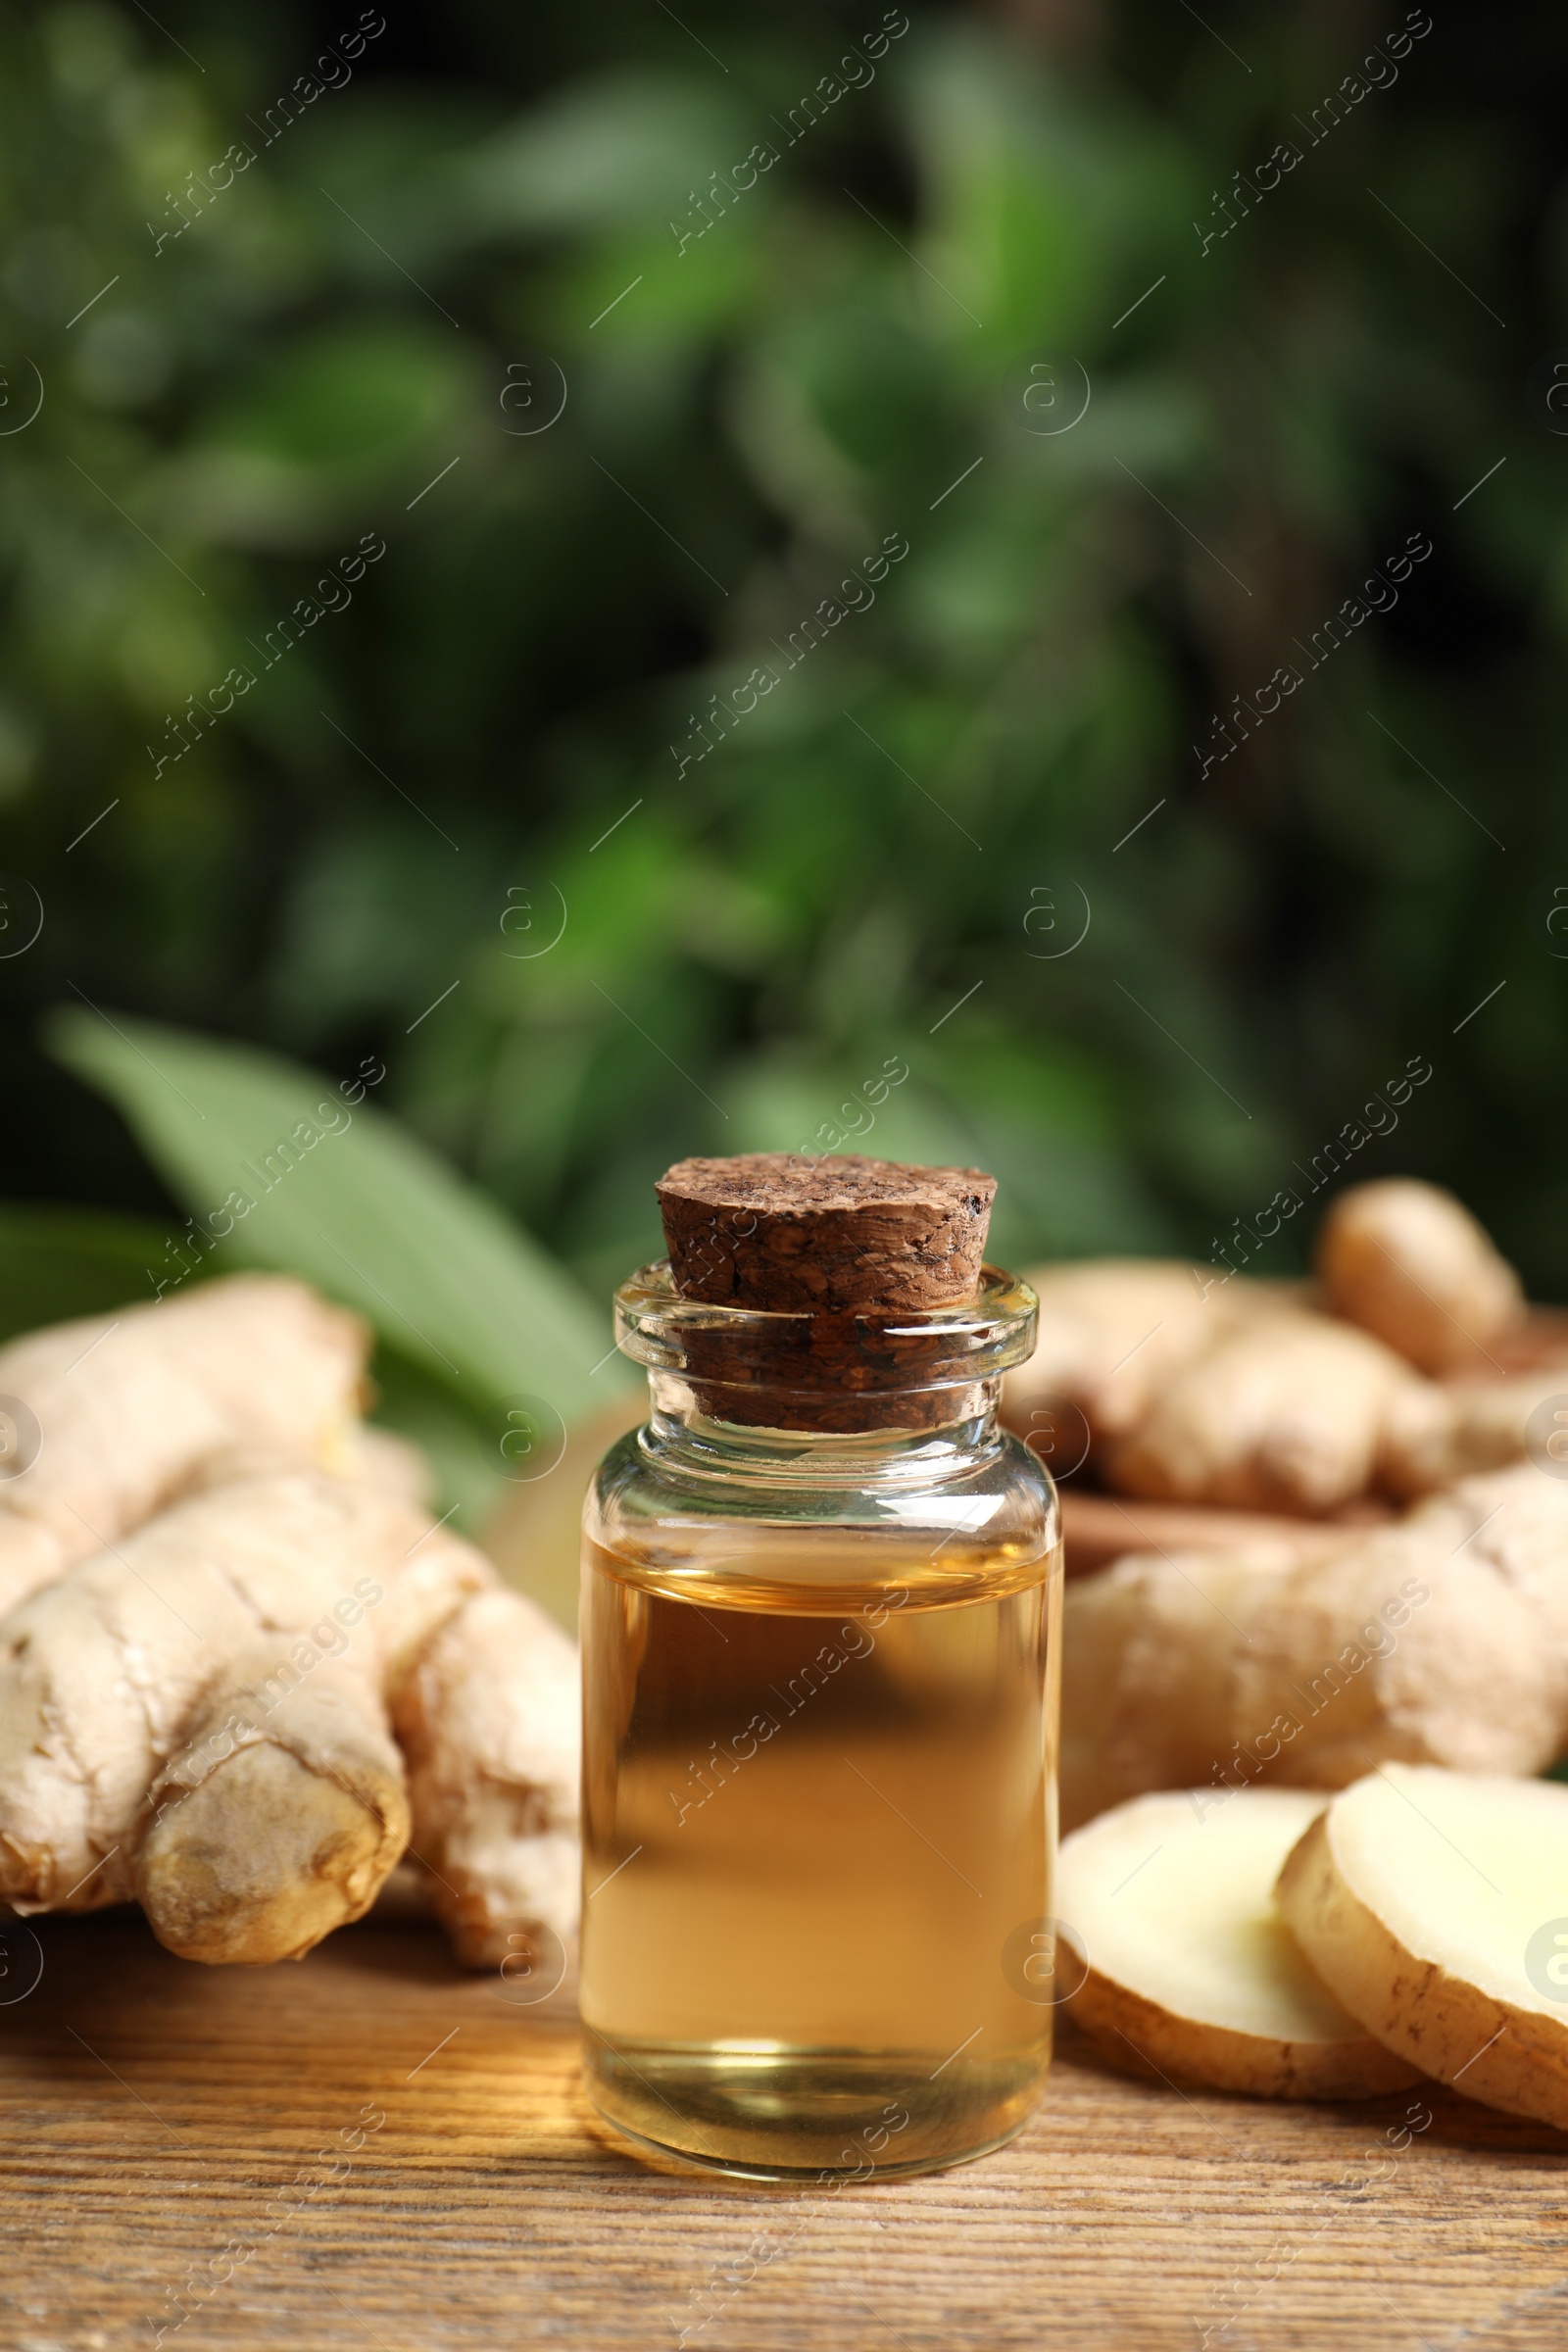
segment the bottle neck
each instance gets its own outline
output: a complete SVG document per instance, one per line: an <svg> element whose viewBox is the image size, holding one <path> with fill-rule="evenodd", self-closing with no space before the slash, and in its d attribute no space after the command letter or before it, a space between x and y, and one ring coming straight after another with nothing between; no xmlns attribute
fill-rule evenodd
<svg viewBox="0 0 1568 2352"><path fill-rule="evenodd" d="M818 1488L920 1486L966 1474L997 1455L1003 1444L998 1418L1002 1380L991 1378L924 1392L888 1391L884 1401L861 1394L855 1400L857 1419L867 1419L885 1403L887 1417L849 1431L795 1426L799 1400L781 1392L777 1398L778 1423L768 1420L767 1392L752 1387L746 1393L746 1420L733 1422L716 1414L711 1385L695 1386L678 1373L650 1371L651 1414L639 1440L644 1453L663 1471L697 1479ZM911 1395L919 1395L918 1408L911 1410Z"/></svg>
<svg viewBox="0 0 1568 2352"><path fill-rule="evenodd" d="M649 1442L704 1456L717 1446L739 1460L752 1446L780 1462L807 1461L819 1481L835 1462L904 1461L930 1446L945 1460L956 1449L989 1459L1000 1446L995 1421L1001 1375L1033 1352L1038 1301L1029 1285L987 1265L973 1297L932 1309L860 1308L839 1312L772 1312L707 1302L677 1294L667 1262L640 1268L615 1293L616 1345L651 1372L655 1411Z"/></svg>

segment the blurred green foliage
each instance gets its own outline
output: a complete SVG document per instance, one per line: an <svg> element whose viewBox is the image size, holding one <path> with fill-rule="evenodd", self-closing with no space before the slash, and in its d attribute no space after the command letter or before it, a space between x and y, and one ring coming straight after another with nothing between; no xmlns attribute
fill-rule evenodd
<svg viewBox="0 0 1568 2352"><path fill-rule="evenodd" d="M1357 1173L1419 1168L1460 1188L1546 1293L1568 1284L1558 1147L1568 974L1544 922L1568 862L1560 790L1568 557L1557 499L1568 449L1525 380L1559 339L1565 226L1547 100L1564 34L1543 11L1498 29L1446 16L1315 145L1305 121L1403 10L1164 7L927 8L792 141L804 99L882 18L876 6L506 11L494 0L397 18L339 69L312 64L359 13L161 8L67 0L1 23L0 866L41 894L42 936L0 965L4 1082L18 1129L7 1191L151 1211L163 1198L120 1128L38 1052L40 1015L63 1001L270 1046L336 1077L373 1051L389 1071L380 1100L564 1257L594 1295L657 1246L651 1179L679 1153L806 1145L891 1057L909 1068L858 1140L886 1155L978 1161L999 1173L998 1253L1190 1249L1250 1214L1414 1054L1436 1077ZM1201 768L1215 714L1256 690L1411 531L1434 555L1231 759ZM792 667L803 623L890 534L909 552ZM1206 248L1217 198L1289 137L1303 160ZM698 722L767 662L779 680L702 759ZM1261 1270L1289 1271L1303 1218Z"/></svg>

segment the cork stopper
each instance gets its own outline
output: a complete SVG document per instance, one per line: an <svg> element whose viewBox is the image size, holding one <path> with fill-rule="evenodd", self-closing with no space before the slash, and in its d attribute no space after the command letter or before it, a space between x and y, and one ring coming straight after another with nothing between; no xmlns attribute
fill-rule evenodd
<svg viewBox="0 0 1568 2352"><path fill-rule="evenodd" d="M850 1155L813 1161L791 1152L687 1159L670 1168L657 1186L675 1290L683 1298L779 1320L691 1334L687 1359L699 1407L718 1418L787 1428L858 1431L884 1426L934 1427L953 1411L937 1370L952 1354L947 1335L908 1327L908 1318L970 1300L978 1293L995 1179L973 1169L918 1167Z"/></svg>
<svg viewBox="0 0 1568 2352"><path fill-rule="evenodd" d="M859 1308L917 1310L949 1305L972 1296L978 1285L996 1180L975 1169L914 1166L853 1155L808 1160L793 1153L755 1153L726 1158L691 1158L674 1164L656 1186L676 1288L685 1297L762 1311L833 1314Z"/></svg>

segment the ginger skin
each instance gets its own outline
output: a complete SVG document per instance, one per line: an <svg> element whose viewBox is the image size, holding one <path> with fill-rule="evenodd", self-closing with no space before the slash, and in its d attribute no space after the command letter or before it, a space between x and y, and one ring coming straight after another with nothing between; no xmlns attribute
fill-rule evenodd
<svg viewBox="0 0 1568 2352"><path fill-rule="evenodd" d="M40 1439L35 1457L0 1487L0 1616L80 1560L137 1528L186 1488L213 1459L241 1445L328 1464L356 1421L370 1338L362 1321L287 1276L245 1274L199 1286L182 1297L42 1329L0 1348L0 1396L18 1398L35 1422Z"/></svg>
<svg viewBox="0 0 1568 2352"><path fill-rule="evenodd" d="M1403 1359L1366 1333L1308 1309L1288 1286L1246 1281L1200 1283L1191 1266L1108 1260L1039 1270L1029 1277L1040 1296L1040 1337L1034 1356L1004 1379L1004 1417L1028 1441L1045 1428L1054 1447L1087 1423L1090 1465L1112 1491L1149 1499L1319 1517L1366 1491L1378 1473L1390 1428L1427 1387Z"/></svg>
<svg viewBox="0 0 1568 2352"><path fill-rule="evenodd" d="M89 1909L136 1895L161 1940L188 1959L255 1964L298 1955L368 1908L406 1847L414 1812L391 1712L407 1689L423 1818L414 1844L466 1894L453 1929L474 1965L489 1960L493 1942L543 1917L567 1940L575 1916L575 1660L571 1643L518 1596L500 1591L489 1562L396 1490L260 1460L197 1494L30 1596L0 1625L0 1896L20 1910ZM482 1598L484 1612L466 1624L465 1605Z"/></svg>
<svg viewBox="0 0 1568 2352"><path fill-rule="evenodd" d="M0 1625L0 1895L20 1909L88 1909L132 1895L144 1845L152 1859L198 1833L207 1806L164 1800L217 1783L257 1743L285 1747L324 1779L353 1754L349 1724L390 1743L381 1685L466 1593L490 1581L486 1563L443 1530L407 1560L428 1525L418 1508L318 1470L262 1468L193 1496L29 1597ZM383 1834L366 1813L371 1843Z"/></svg>
<svg viewBox="0 0 1568 2352"><path fill-rule="evenodd" d="M0 1899L23 1911L86 1910L136 1896L169 1948L203 1962L258 1964L300 1954L368 1906L414 1838L463 1958L492 1966L541 1920L569 1947L577 1916L577 1683L574 1645L425 1508L428 1469L413 1446L359 1420L370 1334L364 1323L289 1277L244 1274L172 1298L40 1331L0 1348L0 1397L17 1399L2 1430L18 1458L0 1487ZM416 1765L412 1796L400 1737Z"/></svg>
<svg viewBox="0 0 1568 2352"><path fill-rule="evenodd" d="M1489 1350L1524 1317L1520 1281L1478 1223L1453 1196L1432 1185L1409 1179L1388 1179L1350 1188L1333 1200L1316 1236L1316 1265L1326 1301L1336 1313L1371 1332L1430 1376L1502 1368Z"/></svg>
<svg viewBox="0 0 1568 2352"><path fill-rule="evenodd" d="M1389 1424L1406 1391L1422 1386L1401 1359L1369 1335L1305 1311L1284 1311L1239 1327L1179 1371L1131 1434L1104 1449L1105 1475L1120 1491L1153 1499L1218 1503L1245 1510L1321 1515L1365 1492L1372 1482Z"/></svg>
<svg viewBox="0 0 1568 2352"><path fill-rule="evenodd" d="M1004 1418L1057 1469L1079 1467L1086 1426L1090 1471L1114 1492L1153 1500L1322 1517L1375 1489L1404 1499L1520 1457L1531 1407L1568 1387L1568 1364L1523 1375L1513 1368L1525 1310L1517 1278L1459 1201L1432 1185L1396 1178L1348 1188L1326 1211L1317 1241L1318 1291L1158 1261L1101 1260L1040 1269L1030 1277L1042 1299L1036 1354L1004 1382Z"/></svg>
<svg viewBox="0 0 1568 2352"><path fill-rule="evenodd" d="M1322 1547L1304 1562L1259 1552L1131 1556L1067 1586L1063 1637L1062 1816L1069 1827L1149 1788L1211 1788L1213 1805L1257 1781L1338 1788L1392 1759L1492 1773L1533 1775L1568 1747L1568 1589L1560 1567L1568 1542L1568 1485L1522 1464L1428 1498L1403 1521L1380 1530L1325 1530Z"/></svg>
<svg viewBox="0 0 1568 2352"><path fill-rule="evenodd" d="M498 1967L514 1957L530 1927L546 1925L568 1956L575 1946L580 1862L578 1838L580 1698L575 1645L535 1604L512 1591L478 1592L441 1626L402 1685L394 1705L394 1725L408 1762L416 1849L428 1869L431 1900L462 1961L472 1967Z"/></svg>

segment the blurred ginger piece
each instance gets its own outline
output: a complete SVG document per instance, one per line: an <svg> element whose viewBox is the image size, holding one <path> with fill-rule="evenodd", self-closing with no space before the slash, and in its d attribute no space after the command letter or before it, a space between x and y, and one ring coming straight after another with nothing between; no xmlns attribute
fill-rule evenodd
<svg viewBox="0 0 1568 2352"><path fill-rule="evenodd" d="M206 1464L239 1445L330 1463L355 1427L370 1335L362 1321L288 1276L246 1274L207 1283L186 1294L35 1331L0 1348L0 1401L14 1458L0 1493L0 1616L73 1564L133 1530L197 1478Z"/></svg>
<svg viewBox="0 0 1568 2352"><path fill-rule="evenodd" d="M1479 1224L1451 1194L1413 1179L1388 1179L1355 1186L1339 1196L1326 1212L1316 1238L1316 1265L1327 1304L1338 1314L1373 1333L1424 1372L1434 1376L1476 1367L1489 1358L1489 1347L1523 1319L1524 1305L1519 1280Z"/></svg>
<svg viewBox="0 0 1568 2352"><path fill-rule="evenodd" d="M1086 1448L1096 1475L1115 1492L1154 1501L1323 1518L1376 1487L1405 1499L1521 1457L1530 1413L1551 1395L1568 1392L1568 1360L1516 1370L1525 1313L1518 1280L1460 1202L1437 1188L1404 1178L1352 1186L1327 1211L1317 1241L1323 1313L1298 1288L1163 1261L1106 1260L1043 1268L1031 1277L1041 1297L1040 1337L1032 1361L1007 1376L1004 1405L1008 1423L1039 1446L1053 1469L1070 1469ZM1079 1414L1088 1432L1059 1427Z"/></svg>
<svg viewBox="0 0 1568 2352"><path fill-rule="evenodd" d="M1111 1260L1039 1269L1030 1278L1041 1297L1040 1338L1032 1360L1005 1378L1005 1418L1027 1438L1074 1407L1087 1421L1094 1469L1116 1491L1146 1498L1316 1515L1333 1510L1370 1486L1391 1416L1403 1392L1424 1386L1405 1362L1368 1335L1300 1306L1289 1286L1211 1277L1179 1262Z"/></svg>
<svg viewBox="0 0 1568 2352"><path fill-rule="evenodd" d="M1383 1451L1386 1433L1407 1392L1422 1386L1401 1359L1367 1334L1305 1311L1283 1309L1246 1324L1180 1368L1132 1432L1103 1450L1104 1475L1122 1492L1154 1499L1219 1503L1246 1510L1325 1514L1368 1489Z"/></svg>
<svg viewBox="0 0 1568 2352"><path fill-rule="evenodd" d="M1505 1775L1538 1773L1568 1745L1568 1486L1522 1464L1430 1497L1399 1523L1371 1533L1325 1529L1321 1549L1303 1562L1281 1549L1128 1557L1067 1587L1063 1634L1062 1819L1070 1827L1148 1788L1210 1787L1213 1805L1257 1780L1341 1788L1390 1758Z"/></svg>
<svg viewBox="0 0 1568 2352"><path fill-rule="evenodd" d="M1197 1269L1181 1261L1100 1259L1033 1268L1028 1278L1040 1297L1039 1337L1032 1359L1004 1377L1005 1412L1010 1424L1028 1435L1032 1417L1074 1406L1086 1418L1096 1446L1123 1437L1136 1428L1174 1375L1236 1330L1280 1307L1280 1295L1271 1285L1208 1283L1206 1294Z"/></svg>
<svg viewBox="0 0 1568 2352"><path fill-rule="evenodd" d="M1203 1788L1235 1764L1233 1722L1239 1710L1237 1651L1284 1585L1298 1556L1283 1545L1260 1544L1175 1554L1135 1552L1066 1586L1062 1634L1063 1675L1060 1758L1061 1825L1065 1832L1142 1792L1174 1788Z"/></svg>
<svg viewBox="0 0 1568 2352"><path fill-rule="evenodd" d="M1568 1359L1557 1359L1502 1378L1430 1385L1407 1394L1397 1404L1385 1440L1381 1469L1382 1481L1394 1494L1408 1497L1430 1493L1468 1477L1517 1461L1530 1449L1530 1422L1542 1407L1556 1399L1562 1407L1543 1436L1546 1458L1561 1465L1554 1474L1568 1478Z"/></svg>

